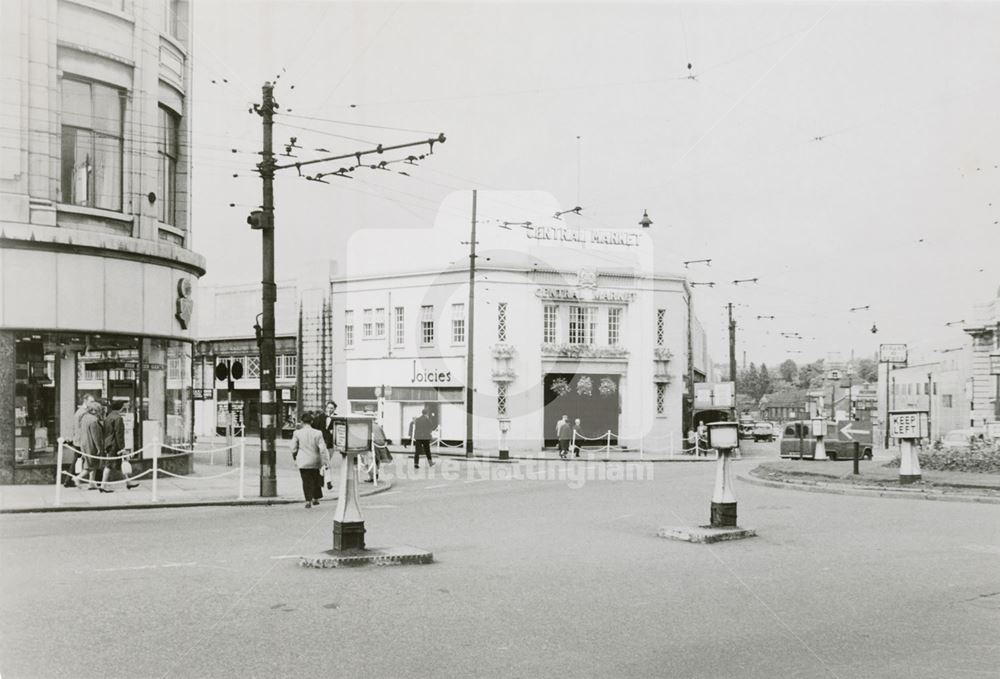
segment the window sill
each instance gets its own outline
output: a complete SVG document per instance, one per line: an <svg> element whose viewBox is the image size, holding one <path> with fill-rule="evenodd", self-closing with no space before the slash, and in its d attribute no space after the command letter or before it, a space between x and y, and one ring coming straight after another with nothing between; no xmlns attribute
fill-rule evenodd
<svg viewBox="0 0 1000 679"><path fill-rule="evenodd" d="M130 23L135 23L135 19L133 15L127 13L123 10L117 10L102 4L85 0L67 0L71 3L104 13Z"/></svg>
<svg viewBox="0 0 1000 679"><path fill-rule="evenodd" d="M132 224L133 220L132 215L128 215L120 211L116 211L100 208L94 208L62 203L57 203L57 211L62 212L111 220Z"/></svg>

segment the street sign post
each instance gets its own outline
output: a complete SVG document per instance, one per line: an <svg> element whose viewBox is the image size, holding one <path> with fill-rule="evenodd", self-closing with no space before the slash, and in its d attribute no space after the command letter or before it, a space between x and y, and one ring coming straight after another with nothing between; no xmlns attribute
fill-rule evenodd
<svg viewBox="0 0 1000 679"><path fill-rule="evenodd" d="M891 411L888 415L888 430L890 436L900 441L900 469L899 478L900 484L909 484L921 480L921 471L916 450L913 444L914 440L929 437L929 419L927 411L908 410L910 411Z"/></svg>
<svg viewBox="0 0 1000 679"><path fill-rule="evenodd" d="M879 361L885 363L906 363L908 357L907 344L881 344L879 351Z"/></svg>

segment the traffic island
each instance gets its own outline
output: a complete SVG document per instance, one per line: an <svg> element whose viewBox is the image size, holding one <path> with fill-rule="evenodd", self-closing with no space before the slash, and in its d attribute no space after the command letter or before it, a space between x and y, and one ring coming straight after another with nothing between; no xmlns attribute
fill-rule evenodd
<svg viewBox="0 0 1000 679"><path fill-rule="evenodd" d="M737 502L733 487L730 457L734 449L738 447L738 425L734 422L721 422L708 424L709 445L719 451L716 479L710 510L710 526L661 528L656 535L664 538L697 543L709 543L753 537L756 533L755 529L742 528L737 525Z"/></svg>
<svg viewBox="0 0 1000 679"><path fill-rule="evenodd" d="M394 565L427 564L433 562L432 552L408 546L377 548L365 548L365 525L357 499L357 455L361 452L375 453L372 435L373 420L369 417L349 416L332 418L334 451L342 453L346 457L341 469L340 492L333 522L333 548L315 555L299 556L299 566L314 568L335 568L371 565L383 566Z"/></svg>
<svg viewBox="0 0 1000 679"><path fill-rule="evenodd" d="M747 538L756 536L755 529L735 527L723 527L699 526L697 527L684 527L662 528L657 533L658 537L675 540L696 543L710 543Z"/></svg>
<svg viewBox="0 0 1000 679"><path fill-rule="evenodd" d="M428 551L408 546L351 550L328 550L319 554L308 556L300 556L299 565L303 567L320 569L354 567L370 565L380 566L413 565L430 564L433 560L433 554Z"/></svg>

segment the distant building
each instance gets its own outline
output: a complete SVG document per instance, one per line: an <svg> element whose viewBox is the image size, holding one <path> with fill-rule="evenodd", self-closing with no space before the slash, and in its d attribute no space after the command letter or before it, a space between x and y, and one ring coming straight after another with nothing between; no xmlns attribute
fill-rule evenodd
<svg viewBox="0 0 1000 679"><path fill-rule="evenodd" d="M971 397L971 411L969 419L969 426L983 426L989 423L1000 422L1000 289L998 289L996 298L976 308L976 319L965 326L964 330L972 339L969 373Z"/></svg>
<svg viewBox="0 0 1000 679"><path fill-rule="evenodd" d="M952 430L969 426L971 407L969 386L968 353L962 350L946 353L939 362L896 368L889 372L889 410L920 410L929 412L930 424L930 436L933 441L940 438Z"/></svg>
<svg viewBox="0 0 1000 679"><path fill-rule="evenodd" d="M54 479L57 438L72 440L78 403L87 394L123 404L127 447L137 451L153 435L181 450L192 445L191 369L194 297L205 260L192 251L189 201L191 53L190 3L181 1L126 0L3 0L0 27L3 132L0 136L0 484L48 482Z"/></svg>

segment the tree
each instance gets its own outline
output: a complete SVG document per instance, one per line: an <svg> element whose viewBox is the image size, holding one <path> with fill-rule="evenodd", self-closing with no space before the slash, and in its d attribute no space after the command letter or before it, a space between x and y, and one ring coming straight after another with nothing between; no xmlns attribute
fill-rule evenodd
<svg viewBox="0 0 1000 679"><path fill-rule="evenodd" d="M871 359L865 358L858 361L856 372L859 378L866 383L878 382L878 366L877 362Z"/></svg>
<svg viewBox="0 0 1000 679"><path fill-rule="evenodd" d="M740 370L737 376L737 392L749 396L755 401L759 399L757 393L759 378L755 364L751 363L748 369Z"/></svg>
<svg viewBox="0 0 1000 679"><path fill-rule="evenodd" d="M814 388L822 386L824 371L824 359L819 360L801 367L798 374L798 387L805 389Z"/></svg>
<svg viewBox="0 0 1000 679"><path fill-rule="evenodd" d="M798 372L798 365L791 359L786 359L779 367L778 371L781 378L782 379L790 383L795 383Z"/></svg>
<svg viewBox="0 0 1000 679"><path fill-rule="evenodd" d="M770 376L766 364L762 363L758 377L756 395L758 400L766 394L771 393L772 387Z"/></svg>

